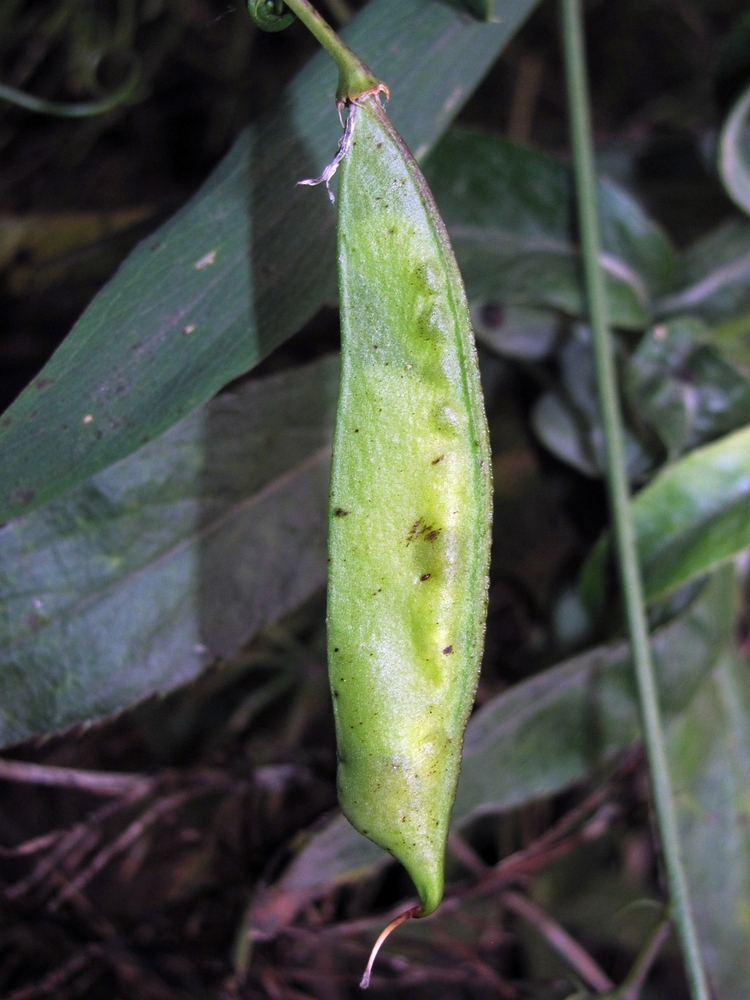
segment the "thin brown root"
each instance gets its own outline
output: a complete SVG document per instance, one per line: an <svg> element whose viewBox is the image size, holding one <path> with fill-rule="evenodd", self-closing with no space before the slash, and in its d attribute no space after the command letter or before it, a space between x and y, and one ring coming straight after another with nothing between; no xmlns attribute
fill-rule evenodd
<svg viewBox="0 0 750 1000"><path fill-rule="evenodd" d="M366 989L369 987L373 965L381 947L394 929L409 919L416 916L422 912L423 906L415 906L410 908L390 922L378 937L372 949L365 972L360 983L360 989Z"/></svg>

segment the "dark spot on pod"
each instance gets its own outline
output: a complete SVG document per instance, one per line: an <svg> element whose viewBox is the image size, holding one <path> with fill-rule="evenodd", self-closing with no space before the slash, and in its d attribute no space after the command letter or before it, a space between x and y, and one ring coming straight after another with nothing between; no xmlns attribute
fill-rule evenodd
<svg viewBox="0 0 750 1000"><path fill-rule="evenodd" d="M333 690L333 692L332 693L334 698L338 698L339 697L339 693L337 690Z"/></svg>
<svg viewBox="0 0 750 1000"><path fill-rule="evenodd" d="M443 654L452 654L453 652L453 646L452 645L445 647L443 650Z"/></svg>
<svg viewBox="0 0 750 1000"><path fill-rule="evenodd" d="M335 653L339 652L339 648L337 647L333 649L334 654Z"/></svg>
<svg viewBox="0 0 750 1000"><path fill-rule="evenodd" d="M339 507L334 512L335 517L341 517L346 516L350 513L349 511Z"/></svg>
<svg viewBox="0 0 750 1000"><path fill-rule="evenodd" d="M440 533L440 529L435 530L430 530L425 536L427 541L434 541L439 537Z"/></svg>
<svg viewBox="0 0 750 1000"><path fill-rule="evenodd" d="M420 580L423 582L428 580L432 577L430 573L426 573L422 575L421 574Z"/></svg>
<svg viewBox="0 0 750 1000"><path fill-rule="evenodd" d="M354 430L354 434L359 433L359 428L358 428Z"/></svg>
<svg viewBox="0 0 750 1000"><path fill-rule="evenodd" d="M422 527L422 520L420 517L412 526L407 536L407 545L411 543L419 534Z"/></svg>
<svg viewBox="0 0 750 1000"><path fill-rule="evenodd" d="M445 456L444 455L440 455L432 461L431 465L435 465L439 463L443 460Z"/></svg>
<svg viewBox="0 0 750 1000"><path fill-rule="evenodd" d="M36 381L35 386L39 391L54 383L54 379L50 378L41 378Z"/></svg>

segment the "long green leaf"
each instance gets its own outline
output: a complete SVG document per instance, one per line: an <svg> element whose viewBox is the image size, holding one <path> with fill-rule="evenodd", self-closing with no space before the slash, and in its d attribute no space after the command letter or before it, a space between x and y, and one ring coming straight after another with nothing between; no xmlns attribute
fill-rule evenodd
<svg viewBox="0 0 750 1000"><path fill-rule="evenodd" d="M214 394L221 386L250 368L308 321L325 302L335 299L335 214L324 193L294 186L299 179L317 175L334 154L340 130L333 102L336 70L321 51L281 95L275 113L244 132L229 154L187 206L135 250L92 304L42 372L0 420L0 522L29 512L150 440ZM432 0L372 0L342 35L391 88L390 116L418 158L424 155L449 124L484 73L538 0L515 0L501 24L482 24Z"/></svg>
<svg viewBox="0 0 750 1000"><path fill-rule="evenodd" d="M468 723L460 782L453 813L453 824L460 826L485 813L498 813L558 792L579 781L633 743L640 735L640 715L628 644L598 647L516 686L486 704ZM736 587L732 569L720 571L683 615L653 635L652 646L659 677L661 700L666 720L679 717L714 666L732 634ZM371 875L390 860L389 856L355 831L341 815L313 837L288 868L277 885L258 899L252 921L257 934L271 936L292 908L333 885Z"/></svg>
<svg viewBox="0 0 750 1000"><path fill-rule="evenodd" d="M634 524L646 599L653 601L701 575L750 546L750 428L745 428L687 455L664 469L632 501ZM585 604L595 615L601 611L612 589L609 583L609 537L608 533L598 541L581 574L580 591Z"/></svg>
<svg viewBox="0 0 750 1000"><path fill-rule="evenodd" d="M112 713L155 691L165 691L188 679L216 657L229 654L263 626L291 610L324 583L326 570L327 502L330 443L338 385L338 359L330 357L312 365L242 386L213 400L160 437L51 504L0 530L0 744Z"/></svg>
<svg viewBox="0 0 750 1000"><path fill-rule="evenodd" d="M670 728L668 746L677 799L683 854L691 891L702 952L717 1000L746 1000L750 981L750 675L747 662L729 646L710 676L704 682L688 710Z"/></svg>

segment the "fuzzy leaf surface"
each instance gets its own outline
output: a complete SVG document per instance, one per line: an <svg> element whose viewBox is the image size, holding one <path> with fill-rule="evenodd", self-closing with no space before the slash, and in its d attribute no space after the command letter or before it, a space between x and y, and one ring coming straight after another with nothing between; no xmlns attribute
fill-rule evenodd
<svg viewBox="0 0 750 1000"><path fill-rule="evenodd" d="M162 436L45 507L4 527L0 538L0 744L110 714L156 691L166 691L190 678L218 656L227 656L265 625L295 607L325 582L330 443L338 386L338 358L329 357L309 366L244 384L183 419Z"/></svg>
<svg viewBox="0 0 750 1000"><path fill-rule="evenodd" d="M320 51L282 93L274 113L246 130L196 195L179 213L133 251L115 276L97 296L41 373L0 419L0 522L25 514L146 443L216 393L222 386L252 367L312 318L322 305L336 299L335 213L324 191L295 186L298 179L317 176L336 151L340 128L334 105L336 70L328 56ZM418 159L426 154L538 0L514 0L500 24L484 24L432 0L373 0L342 33L348 43L391 88L389 115Z"/></svg>

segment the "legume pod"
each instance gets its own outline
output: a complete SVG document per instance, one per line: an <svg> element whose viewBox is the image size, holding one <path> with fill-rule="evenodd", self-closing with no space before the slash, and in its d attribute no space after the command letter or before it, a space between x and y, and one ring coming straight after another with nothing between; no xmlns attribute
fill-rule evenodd
<svg viewBox="0 0 750 1000"><path fill-rule="evenodd" d="M445 845L458 776L464 730L475 693L484 635L491 518L490 450L466 296L445 227L419 168L390 122L376 96L350 104L346 149L340 165L338 241L343 363L332 472L328 609L329 667L337 730L339 801L352 825L401 860L415 882L426 916L442 898Z"/></svg>

